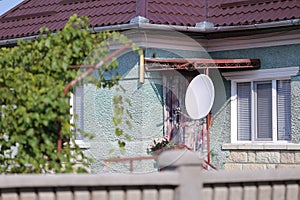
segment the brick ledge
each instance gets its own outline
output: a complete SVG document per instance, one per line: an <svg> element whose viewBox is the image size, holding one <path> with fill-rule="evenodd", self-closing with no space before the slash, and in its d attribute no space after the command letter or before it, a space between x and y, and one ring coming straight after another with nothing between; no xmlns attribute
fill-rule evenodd
<svg viewBox="0 0 300 200"><path fill-rule="evenodd" d="M251 143L247 144L239 144L227 143L222 145L222 150L300 150L300 144L289 143L287 144L255 144Z"/></svg>

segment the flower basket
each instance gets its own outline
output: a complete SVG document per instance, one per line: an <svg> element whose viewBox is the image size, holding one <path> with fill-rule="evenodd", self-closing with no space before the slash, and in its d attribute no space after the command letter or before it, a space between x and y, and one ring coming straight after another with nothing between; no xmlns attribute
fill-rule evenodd
<svg viewBox="0 0 300 200"><path fill-rule="evenodd" d="M164 151L175 150L179 150L183 149L190 150L192 149L188 147L184 144L175 144L171 141L170 141L165 137L163 138L157 138L153 140L153 144L150 144L148 147L148 152L149 154L157 156L158 155Z"/></svg>

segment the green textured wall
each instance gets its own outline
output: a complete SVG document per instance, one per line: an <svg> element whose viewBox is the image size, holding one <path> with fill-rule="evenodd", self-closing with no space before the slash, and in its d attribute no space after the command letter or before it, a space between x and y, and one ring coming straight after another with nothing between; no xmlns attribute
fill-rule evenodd
<svg viewBox="0 0 300 200"><path fill-rule="evenodd" d="M129 108L133 118L131 122L133 126L131 130L127 130L125 124L123 127L126 133L131 136L132 141L126 143L126 153L123 155L120 154L116 138L114 132L114 127L112 123L113 109L112 97L116 94L115 88L109 89L97 89L92 85L86 86L84 90L85 95L84 104L85 113L84 116L84 131L96 134L94 139L84 141L90 144L90 148L85 152L95 159L91 166L92 173L100 173L104 172L104 163L103 159L116 156L129 157L143 156L146 155L147 144L150 143L151 139L162 135L162 107L161 92L162 88L160 83L161 79L158 77L146 76L144 85L139 82L139 57L137 53L129 52L118 58L119 64L119 71L124 77L120 84L127 90L124 96L130 99L133 106ZM115 165L111 162L107 170L111 172L128 172L129 168L129 165ZM134 169L138 171L149 171L153 170L153 163L138 163L138 166L134 166ZM109 154L110 149L116 149L115 153Z"/></svg>
<svg viewBox="0 0 300 200"><path fill-rule="evenodd" d="M133 116L133 129L128 131L132 138L132 142L127 142L125 155L120 155L123 157L134 157L147 155L146 149L152 139L163 135L163 124L162 93L163 87L160 74L156 72L145 74L145 84L139 83L139 56L135 53L129 52L119 57L119 69L124 78L120 83L126 90L126 95L130 98L132 105L130 109ZM92 173L102 173L104 168L104 163L103 159L109 157L109 149L113 148L118 149L114 132L114 128L111 121L113 109L112 98L115 92L114 89L98 89L90 85L85 87L85 97L84 102L85 116L84 127L85 131L96 134L94 140L85 140L91 147L85 152L96 160L91 166ZM213 52L208 55L206 52L197 52L174 50L168 50L149 48L145 50L146 57L153 57L162 58L166 57L171 58L180 57L221 58L257 58L261 60L261 69L283 67L300 66L300 45L290 45L288 46L281 46L240 50ZM221 169L229 152L221 150L221 145L225 143L230 143L230 83L223 79L219 70L210 70L210 74L215 86L215 101L212 110L211 145L211 153L212 163ZM300 128L300 78L296 76L292 80L292 114L293 142L300 142L299 126ZM150 172L155 171L154 162L149 160L148 162L141 162L134 165L135 172ZM129 165L119 166L109 165L109 171L122 172L128 171ZM118 156L121 154L113 154L110 156Z"/></svg>
<svg viewBox="0 0 300 200"><path fill-rule="evenodd" d="M210 54L212 58L220 58L224 59L235 58L245 58L260 59L261 63L261 69L278 68L285 67L300 66L300 45L286 45L284 46L280 46L257 48L246 49L226 51L212 52ZM230 82L225 80L224 81L224 87L226 95L225 94L226 98L218 99L218 106L212 114L213 119L213 123L211 129L211 137L212 163L219 168L223 168L223 164L225 163L226 156L230 153L221 149L222 144L226 143L230 143ZM292 77L292 142L299 143L300 139L300 80L300 76Z"/></svg>
<svg viewBox="0 0 300 200"><path fill-rule="evenodd" d="M97 89L92 85L85 86L84 91L84 131L92 133L96 135L92 140L84 139L86 143L91 147L86 150L86 153L93 158L95 162L91 164L91 173L103 173L105 164L104 159L111 157L134 157L147 155L147 147L152 141L155 138L163 136L163 105L162 92L163 88L162 79L159 72L145 73L145 81L142 85L139 81L139 55L133 52L129 52L118 58L119 66L119 71L123 78L120 83L126 90L125 96L131 100L131 104L130 111L133 117L131 121L133 126L131 130L124 129L131 137L132 141L126 143L126 153L122 154L118 151L118 146L114 132L114 127L112 123L113 104L112 99L115 93L115 89ZM157 57L196 57L200 55L200 52L173 51L149 48L145 50L146 57L151 57L154 55ZM135 172L152 172L157 170L154 161L149 161L139 162L134 164L134 168ZM128 172L130 164L122 165L110 163L108 169L109 172ZM111 148L117 150L112 154L108 154Z"/></svg>

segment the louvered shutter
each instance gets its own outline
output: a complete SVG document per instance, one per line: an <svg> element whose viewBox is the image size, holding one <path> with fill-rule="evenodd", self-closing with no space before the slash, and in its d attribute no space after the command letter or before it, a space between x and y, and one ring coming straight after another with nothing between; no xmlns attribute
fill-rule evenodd
<svg viewBox="0 0 300 200"><path fill-rule="evenodd" d="M290 80L279 80L281 81L277 81L277 123L278 131L277 129L278 135L278 140L291 140L291 89Z"/></svg>
<svg viewBox="0 0 300 200"><path fill-rule="evenodd" d="M255 82L256 90L256 109L257 117L256 115L257 123L256 121L257 127L256 139L264 141L265 140L272 140L272 82L270 81L268 82Z"/></svg>
<svg viewBox="0 0 300 200"><path fill-rule="evenodd" d="M237 115L238 121L238 135L237 139L240 141L250 141L251 139L251 83L249 82L244 82L242 83L237 83L237 103L238 117Z"/></svg>
<svg viewBox="0 0 300 200"><path fill-rule="evenodd" d="M83 130L84 126L84 109L83 105L84 101L84 90L83 86L77 86L75 89L74 106L75 106L74 110L75 115L76 133L76 139L81 140L83 139L82 135L79 130Z"/></svg>

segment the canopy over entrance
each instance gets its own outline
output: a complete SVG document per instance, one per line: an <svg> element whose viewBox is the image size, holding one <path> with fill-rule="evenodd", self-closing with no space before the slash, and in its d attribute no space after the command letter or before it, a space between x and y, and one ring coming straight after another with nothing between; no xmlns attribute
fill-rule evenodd
<svg viewBox="0 0 300 200"><path fill-rule="evenodd" d="M149 72L154 71L180 70L194 70L214 68L233 69L255 69L260 68L260 60L258 59L210 59L188 58L145 58L145 70Z"/></svg>

